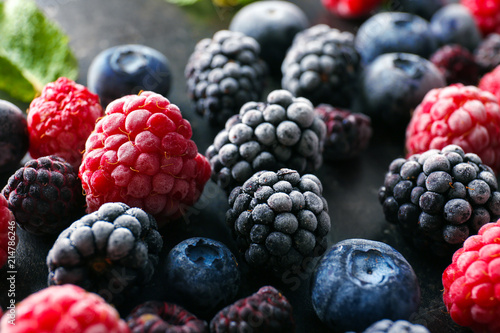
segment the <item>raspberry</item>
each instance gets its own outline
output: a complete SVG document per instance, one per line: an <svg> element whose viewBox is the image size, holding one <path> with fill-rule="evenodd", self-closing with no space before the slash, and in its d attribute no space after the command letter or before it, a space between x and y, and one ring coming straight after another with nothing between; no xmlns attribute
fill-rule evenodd
<svg viewBox="0 0 500 333"><path fill-rule="evenodd" d="M359 18L367 16L376 10L381 4L383 0L322 0L322 3L328 10L342 18Z"/></svg>
<svg viewBox="0 0 500 333"><path fill-rule="evenodd" d="M466 7L471 13L474 17L476 23L483 36L486 36L491 33L500 33L500 0L461 0L460 3Z"/></svg>
<svg viewBox="0 0 500 333"><path fill-rule="evenodd" d="M245 260L254 268L266 269L273 272L278 276L288 270L300 267L304 259L309 259L319 256L324 253L327 247L327 236L330 230L331 224L326 201L322 195L322 185L319 179L310 173L301 177L297 171L289 169L281 169L277 172L265 171L258 171L241 186L234 188L229 197L229 204L230 208L227 212L227 222L233 232L240 250L244 253Z"/></svg>
<svg viewBox="0 0 500 333"><path fill-rule="evenodd" d="M471 52L464 47L458 44L451 44L443 46L437 50L430 56L430 60L441 72L445 78L448 84L458 83L462 83L465 85L476 85L479 77L479 68Z"/></svg>
<svg viewBox="0 0 500 333"><path fill-rule="evenodd" d="M127 318L127 323L132 332L154 333L157 332L173 332L208 333L208 325L206 321L199 319L191 313L178 305L157 301L148 301L134 308Z"/></svg>
<svg viewBox="0 0 500 333"><path fill-rule="evenodd" d="M9 251L10 252L16 248L18 240L14 215L8 206L8 202L2 194L0 194L0 269L4 266L7 261ZM1 307L0 309L0 318L1 316Z"/></svg>
<svg viewBox="0 0 500 333"><path fill-rule="evenodd" d="M394 333L398 332L413 333L430 333L430 331L425 327L421 325L411 323L405 320L399 320L393 321L388 319L384 319L376 322L363 331L362 333Z"/></svg>
<svg viewBox="0 0 500 333"><path fill-rule="evenodd" d="M0 325L0 331L8 333L23 333L33 332L42 333L65 332L93 332L126 333L130 332L124 320L120 319L118 311L96 294L90 293L75 285L66 285L62 286L51 286L32 294L16 305L15 324L9 323L10 316L3 316Z"/></svg>
<svg viewBox="0 0 500 333"><path fill-rule="evenodd" d="M164 243L157 229L156 222L153 217L137 207L132 208L122 203L105 203L97 211L89 214L76 221L59 235L48 255L46 260L49 271L48 281L50 285L56 285L72 283L78 285L89 291L98 293L109 302L120 304L129 295L139 290L138 287L148 283L151 279L158 261L158 255Z"/></svg>
<svg viewBox="0 0 500 333"><path fill-rule="evenodd" d="M475 332L500 332L500 323L498 319L500 314L499 292L500 280L500 238L500 220L483 225L476 236L471 236L464 242L463 246L454 253L451 264L443 271L442 282L444 287L443 300L452 319L459 325L471 328Z"/></svg>
<svg viewBox="0 0 500 333"><path fill-rule="evenodd" d="M467 153L475 153L480 157L483 163L493 168L495 172L500 171L500 106L497 100L491 93L483 91L476 87L459 84L455 84L447 87L434 89L428 92L415 110L406 130L406 144L407 156L424 152L430 149L441 149L447 145L452 144L458 145Z"/></svg>
<svg viewBox="0 0 500 333"><path fill-rule="evenodd" d="M222 127L228 118L237 113L241 106L248 101L259 100L263 91L267 70L266 64L260 57L260 46L254 38L247 36L240 32L222 30L215 33L212 39L207 38L198 42L193 53L190 57L185 69L189 97L193 100L197 113L206 117L211 125L215 127Z"/></svg>
<svg viewBox="0 0 500 333"><path fill-rule="evenodd" d="M421 154L412 155L407 159L399 158L390 163L389 170L385 177L384 184L379 190L379 198L387 221L398 224L402 233L416 248L425 252L430 252L443 257L451 255L463 242L468 236L476 233L481 226L500 216L500 194L496 177L491 168L483 163L477 155L472 153L465 154L463 149L456 145L448 145L441 150L433 149Z"/></svg>
<svg viewBox="0 0 500 333"><path fill-rule="evenodd" d="M481 74L484 74L490 72L496 68L500 63L500 34L495 33L491 33L483 40L475 50L474 53L475 60L481 70Z"/></svg>
<svg viewBox="0 0 500 333"><path fill-rule="evenodd" d="M128 95L114 101L107 106L106 115L98 121L94 130L86 142L86 147L79 173L86 194L87 212L95 211L105 202L123 202L131 206L142 208L156 218L160 227L181 216L184 211L198 200L211 173L210 165L204 156L198 153L196 144L191 140L192 132L190 123L183 118L179 108L161 95L151 92L144 92L139 95Z"/></svg>
<svg viewBox="0 0 500 333"><path fill-rule="evenodd" d="M483 90L490 92L497 97L497 98L500 102L500 65L499 65L492 71L484 75L479 82L478 87Z"/></svg>
<svg viewBox="0 0 500 333"><path fill-rule="evenodd" d="M248 332L257 331L263 333L287 333L295 331L295 325L292 312L292 308L286 297L272 286L264 286L252 295L237 301L233 304L226 307L214 316L210 324L210 330L215 333L228 332Z"/></svg>
<svg viewBox="0 0 500 333"><path fill-rule="evenodd" d="M29 151L33 158L51 155L56 155L63 158L77 170L81 162L86 140L94 128L96 120L103 115L103 110L99 102L99 97L91 92L85 87L65 77L61 77L54 82L47 84L43 89L41 95L33 100L30 105L27 118L30 144Z"/></svg>
<svg viewBox="0 0 500 333"><path fill-rule="evenodd" d="M359 113L353 113L348 110L336 108L328 104L320 104L315 109L315 113L325 122L327 129L324 145L324 151L323 155L325 159L333 161L349 159L356 156L367 147L371 138L372 134L371 120L369 116Z"/></svg>
<svg viewBox="0 0 500 333"><path fill-rule="evenodd" d="M12 175L1 192L9 202L9 207L12 211L18 224L24 229L34 234L56 234L69 225L84 213L84 200L80 181L76 172L63 158L53 155L29 161Z"/></svg>

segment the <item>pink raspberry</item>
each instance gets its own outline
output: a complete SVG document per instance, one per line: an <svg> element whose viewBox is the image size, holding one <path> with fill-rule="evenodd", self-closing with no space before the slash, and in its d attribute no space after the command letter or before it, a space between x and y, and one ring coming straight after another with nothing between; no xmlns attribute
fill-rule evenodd
<svg viewBox="0 0 500 333"><path fill-rule="evenodd" d="M16 230L16 225L14 216L12 212L8 207L8 203L5 197L0 193L0 269L4 266L9 256L9 252L13 253L12 252L16 248L18 240ZM1 316L1 308L0 310L0 318Z"/></svg>
<svg viewBox="0 0 500 333"><path fill-rule="evenodd" d="M7 315L3 316L0 322L0 331L7 333L35 333L72 332L92 332L125 333L131 332L125 321L121 319L116 309L107 303L99 295L85 291L80 287L69 284L58 286L51 286L41 290L29 296L16 305L15 319ZM8 320L15 320L14 325Z"/></svg>
<svg viewBox="0 0 500 333"><path fill-rule="evenodd" d="M51 155L56 155L63 158L77 170L81 162L86 140L94 128L96 120L103 115L103 110L100 104L98 95L92 93L85 87L65 77L62 77L48 84L43 89L41 95L31 102L27 118L30 144L29 153L34 158Z"/></svg>
<svg viewBox="0 0 500 333"><path fill-rule="evenodd" d="M191 140L192 132L190 123L183 118L179 108L161 95L151 92L143 92L139 95L128 95L114 101L107 106L105 116L97 122L94 130L87 140L83 159L79 173L86 194L87 212L94 212L105 202L122 202L130 206L141 208L155 217L160 228L168 222L177 218L190 206L198 200L211 173L211 168L206 158L198 152L196 144Z"/></svg>
<svg viewBox="0 0 500 333"><path fill-rule="evenodd" d="M484 37L491 33L500 33L500 0L461 0L460 3L466 7L471 12L480 31L481 31Z"/></svg>
<svg viewBox="0 0 500 333"><path fill-rule="evenodd" d="M448 145L453 144L459 145L466 153L475 153L481 158L483 163L491 167L497 174L500 169L500 106L496 98L490 93L473 86L468 86L458 83L447 87L434 89L428 92L422 101L415 110L406 130L406 143L407 157L415 154L419 154L431 149L441 149Z"/></svg>
<svg viewBox="0 0 500 333"><path fill-rule="evenodd" d="M451 317L457 324L470 328L475 332L500 332L500 285L500 220L483 225L479 230L477 235L471 236L464 242L463 247L456 251L452 258L452 262L445 270L442 276L442 281L444 288L443 299Z"/></svg>
<svg viewBox="0 0 500 333"><path fill-rule="evenodd" d="M479 82L478 87L483 90L488 91L495 95L500 102L500 66L497 66L494 70L484 75Z"/></svg>

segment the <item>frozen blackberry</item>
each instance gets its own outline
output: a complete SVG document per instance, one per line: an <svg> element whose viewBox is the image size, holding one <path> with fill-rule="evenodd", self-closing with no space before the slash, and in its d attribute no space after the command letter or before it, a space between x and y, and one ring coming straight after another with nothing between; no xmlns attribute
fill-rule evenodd
<svg viewBox="0 0 500 333"><path fill-rule="evenodd" d="M328 104L320 104L315 109L315 113L325 122L327 129L327 134L325 138L323 158L326 160L334 161L350 159L356 156L367 147L372 135L372 129L370 117L364 114L358 113L353 113L348 110L336 108Z"/></svg>
<svg viewBox="0 0 500 333"><path fill-rule="evenodd" d="M52 155L28 161L10 177L2 192L9 204L9 208L14 214L16 220L20 227L34 234L56 234L68 226L76 219L84 214L84 198L82 194L82 187L77 173L70 164L60 157Z"/></svg>
<svg viewBox="0 0 500 333"><path fill-rule="evenodd" d="M483 39L483 40L475 50L474 53L475 61L479 65L482 75L491 71L500 64L500 34L495 33L491 33Z"/></svg>
<svg viewBox="0 0 500 333"><path fill-rule="evenodd" d="M300 32L296 35L292 44L287 53L282 65L282 88L289 90L296 96L302 96L307 98L315 105L325 103L340 107L349 107L352 99L357 91L357 80L360 69L360 57L354 46L354 35L347 31L342 32L323 24L319 24Z"/></svg>
<svg viewBox="0 0 500 333"><path fill-rule="evenodd" d="M239 115L232 116L226 123L225 128L215 137L214 142L207 150L206 155L210 162L212 169L212 180L228 193L236 186L241 185L256 172L262 170L268 170L275 171L281 168L288 167L296 170L300 173L311 172L319 168L323 162L322 155L324 138L326 134L326 127L323 121L315 116L313 105L305 98L296 98L287 90L273 90L267 97L267 102L248 102L241 109Z"/></svg>
<svg viewBox="0 0 500 333"><path fill-rule="evenodd" d="M458 249L469 235L476 234L481 226L498 218L500 214L500 194L495 174L490 167L482 163L481 159L475 153L465 153L461 147L456 145L449 145L440 150L432 149L420 154L411 155L408 159L400 158L396 159L391 163L383 185L379 190L379 198L387 221L398 224L403 235L413 242L416 248L441 256L448 256Z"/></svg>
<svg viewBox="0 0 500 333"><path fill-rule="evenodd" d="M477 85L479 77L479 68L472 53L466 48L457 44L449 44L441 47L430 56L430 60L442 73L448 85L455 83L462 83L465 85Z"/></svg>
<svg viewBox="0 0 500 333"><path fill-rule="evenodd" d="M187 87L189 98L194 101L196 112L206 117L212 126L221 127L228 118L237 113L240 107L248 101L259 100L263 91L265 80L267 76L267 68L265 63L260 57L260 46L256 40L239 32L222 30L215 33L212 38L205 38L198 42L185 68L185 76L187 80Z"/></svg>
<svg viewBox="0 0 500 333"><path fill-rule="evenodd" d="M322 194L322 184L316 176L308 174L302 176L295 170L282 168L276 172L268 171L258 171L241 186L234 188L229 197L230 208L227 212L226 218L240 249L250 266L259 269L269 269L278 275L301 264L304 258L313 258L322 255L327 247L327 235L330 230L330 220L327 203Z"/></svg>
<svg viewBox="0 0 500 333"><path fill-rule="evenodd" d="M136 207L130 208L125 203L104 203L97 211L86 215L72 224L59 235L47 257L48 275L48 281L49 285L73 284L78 285L89 291L97 293L109 302L115 304L120 304L129 296L136 292L143 285L149 282L153 274L158 261L158 255L163 245L163 241L157 229L156 221L152 216L141 209Z"/></svg>

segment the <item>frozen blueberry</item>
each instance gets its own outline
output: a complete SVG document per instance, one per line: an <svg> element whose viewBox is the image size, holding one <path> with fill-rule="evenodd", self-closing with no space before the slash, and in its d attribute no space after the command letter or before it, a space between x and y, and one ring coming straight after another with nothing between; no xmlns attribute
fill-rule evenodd
<svg viewBox="0 0 500 333"><path fill-rule="evenodd" d="M4 100L0 100L0 172L6 172L14 170L18 168L21 161L27 152L29 147L29 139L27 122L25 114L16 105Z"/></svg>

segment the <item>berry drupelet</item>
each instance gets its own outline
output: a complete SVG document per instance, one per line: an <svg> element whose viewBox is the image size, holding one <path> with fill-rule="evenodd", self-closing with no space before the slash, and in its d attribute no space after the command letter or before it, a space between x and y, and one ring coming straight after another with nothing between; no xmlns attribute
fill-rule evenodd
<svg viewBox="0 0 500 333"><path fill-rule="evenodd" d="M483 164L479 156L473 153L464 153L463 149L456 145L449 145L440 150L432 149L421 154L414 154L406 159L402 158L395 159L389 166L389 170L385 177L384 184L379 190L379 198L387 221L399 225L401 233L410 240L416 248L442 256L451 255L464 241L470 235L476 234L480 227L500 216L500 194L495 174L489 166Z"/></svg>
<svg viewBox="0 0 500 333"><path fill-rule="evenodd" d="M327 203L322 194L322 184L316 176L309 174L301 176L297 171L289 169L281 169L276 172L268 171L258 171L241 186L234 188L229 197L229 204L230 208L227 212L227 222L247 263L254 269L264 269L272 272L278 276L286 271L299 266L305 258L312 258L317 257L324 253L327 247L327 237L331 226Z"/></svg>
<svg viewBox="0 0 500 333"><path fill-rule="evenodd" d="M206 38L198 42L186 65L185 72L188 94L195 104L195 110L206 117L211 125L215 127L221 127L229 117L237 113L240 107L248 101L259 100L263 91L265 80L267 76L267 68L265 63L260 57L260 46L256 40L239 32L226 30L222 30L215 33L213 38Z"/></svg>
<svg viewBox="0 0 500 333"><path fill-rule="evenodd" d="M212 169L212 180L228 193L236 186L241 185L256 172L262 170L268 170L275 171L281 168L288 167L296 170L300 173L311 172L319 168L323 160L322 154L326 128L325 123L314 114L314 108L310 101L300 97L296 98L287 90L273 90L267 97L267 102L248 102L241 109L239 115L235 115L227 121L225 129L219 132L213 143L207 150L206 155L210 162Z"/></svg>
<svg viewBox="0 0 500 333"><path fill-rule="evenodd" d="M323 24L319 24L299 32L295 37L282 64L282 88L288 90L294 95L307 98L315 105L325 103L340 107L349 107L357 90L357 79L360 68L360 57L354 46L354 35L349 32L342 32Z"/></svg>

